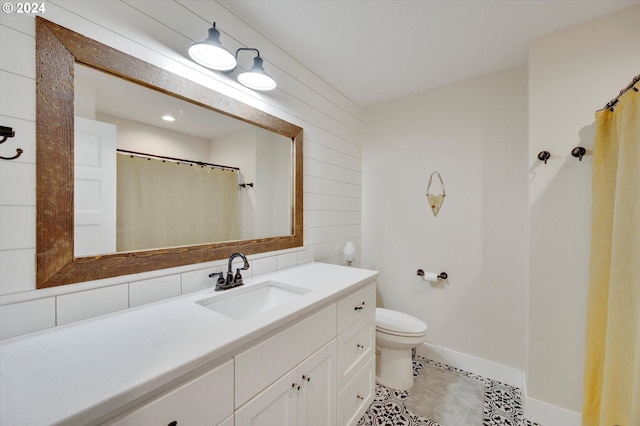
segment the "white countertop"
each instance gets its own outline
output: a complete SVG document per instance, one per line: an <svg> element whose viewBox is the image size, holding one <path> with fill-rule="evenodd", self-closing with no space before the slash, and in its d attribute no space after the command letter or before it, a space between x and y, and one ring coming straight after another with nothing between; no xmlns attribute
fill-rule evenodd
<svg viewBox="0 0 640 426"><path fill-rule="evenodd" d="M375 271L318 263L312 263L248 279L244 286L220 292L210 289L27 335L0 341L0 425L15 425L87 424L138 398L204 365L230 359L233 353L248 343L325 304L340 297L377 277ZM312 290L293 301L281 305L246 320L234 320L197 304L195 301L214 296L222 296L270 280Z"/></svg>

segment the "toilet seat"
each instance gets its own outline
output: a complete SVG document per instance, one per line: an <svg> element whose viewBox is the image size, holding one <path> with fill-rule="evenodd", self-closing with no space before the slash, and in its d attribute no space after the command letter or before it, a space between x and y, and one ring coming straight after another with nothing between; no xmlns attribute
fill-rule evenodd
<svg viewBox="0 0 640 426"><path fill-rule="evenodd" d="M375 316L376 320L376 328L378 332L398 336L417 337L425 335L427 330L427 325L422 321L410 315L404 313L382 308L376 308L376 312Z"/></svg>

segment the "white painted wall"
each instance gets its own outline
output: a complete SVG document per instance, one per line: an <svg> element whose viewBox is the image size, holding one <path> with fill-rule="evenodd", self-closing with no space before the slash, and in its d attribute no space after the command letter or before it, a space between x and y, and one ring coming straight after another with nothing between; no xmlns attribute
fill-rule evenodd
<svg viewBox="0 0 640 426"><path fill-rule="evenodd" d="M232 165L240 168L240 174L238 178L239 183L243 183L256 182L256 160L257 156L256 141L256 129L251 128L229 134L223 135L214 139L209 142L209 148L208 161L215 163L222 164ZM239 234L241 239L255 238L256 232L256 192L251 190L245 189L240 191L238 195L239 211Z"/></svg>
<svg viewBox="0 0 640 426"><path fill-rule="evenodd" d="M589 275L591 186L592 156L586 156L581 163L569 153L578 144L589 150L593 148L594 112L601 108L640 72L640 5L602 18L538 38L531 43L529 59L529 164L531 177L529 203L530 224L529 323L527 378L529 396L577 412L582 409L586 301ZM548 150L553 155L546 166L535 159L541 150Z"/></svg>
<svg viewBox="0 0 640 426"><path fill-rule="evenodd" d="M640 70L640 57L637 42L640 38L640 7L636 7L532 40L528 66L487 75L366 108L363 154L363 226L364 266L380 270L379 304L415 315L429 323L428 343L526 371L527 417L547 425L580 425L586 305L591 219L591 156L580 162L569 154L576 145L593 148L594 112L619 92ZM433 218L424 196L430 172L440 170L448 193L438 218ZM450 274L450 280L436 287L422 282L414 275L417 268ZM541 150L551 151L552 158L545 166L536 157Z"/></svg>
<svg viewBox="0 0 640 426"><path fill-rule="evenodd" d="M366 267L381 271L378 285L380 305L412 314L429 324L428 342L437 345L521 369L525 367L527 256L527 128L526 68L521 66L366 108L363 154L363 248ZM446 191L444 203L437 217L433 216L425 195L430 174L437 170L442 175ZM415 274L419 268L432 272L448 272L449 278L436 286L424 282ZM433 192L440 193L440 185L438 179L431 184Z"/></svg>
<svg viewBox="0 0 640 426"><path fill-rule="evenodd" d="M360 241L361 193L361 154L362 110L217 3L196 1L164 2L130 1L136 8L122 2L52 0L47 2L45 18L237 99L304 128L304 149L305 251L293 250L252 257L252 267L247 276L284 268L313 259L330 263L342 261L340 254L346 240ZM0 123L14 128L17 136L0 147L0 156L14 155L16 146L25 151L18 160L0 162L0 339L51 327L64 323L195 290L212 284L206 275L224 262L217 262L35 291L35 29L33 16L2 13L0 17ZM186 50L191 43L205 38L212 19L216 20L231 50L244 45L258 47L268 70L278 82L278 89L267 94L247 90L225 75L205 70L186 58Z"/></svg>
<svg viewBox="0 0 640 426"><path fill-rule="evenodd" d="M208 161L240 168L239 183L253 184L253 187L245 187L239 191L240 239L250 239L291 234L292 194L290 190L292 186L292 144L289 138L258 128L251 128L216 137L209 142Z"/></svg>

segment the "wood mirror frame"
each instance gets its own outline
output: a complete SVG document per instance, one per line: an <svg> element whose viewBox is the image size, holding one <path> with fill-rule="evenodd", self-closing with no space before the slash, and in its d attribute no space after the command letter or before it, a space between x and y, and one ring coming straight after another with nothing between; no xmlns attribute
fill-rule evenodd
<svg viewBox="0 0 640 426"><path fill-rule="evenodd" d="M36 285L38 289L223 259L235 252L252 254L303 246L303 198L302 194L303 154L302 128L292 124L167 71L39 17L36 17L36 250ZM74 66L76 62L114 75L291 138L293 142L294 175L292 181L292 235L288 236L226 242L134 252L99 255L74 258L74 245Z"/></svg>

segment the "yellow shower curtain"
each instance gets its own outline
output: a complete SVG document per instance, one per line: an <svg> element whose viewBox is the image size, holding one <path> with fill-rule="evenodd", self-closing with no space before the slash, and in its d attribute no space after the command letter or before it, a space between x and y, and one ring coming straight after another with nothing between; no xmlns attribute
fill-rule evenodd
<svg viewBox="0 0 640 426"><path fill-rule="evenodd" d="M587 324L583 418L583 426L640 426L640 97L638 92L632 89L621 95L613 111L606 109L596 112L596 130L593 159L591 253L590 276L587 310Z"/></svg>

